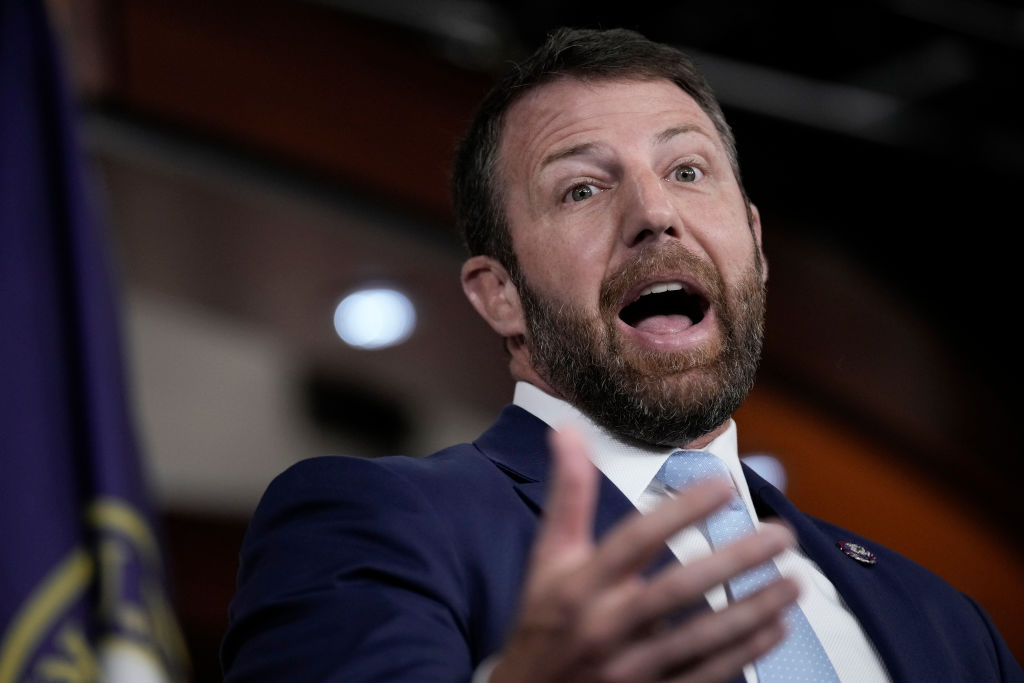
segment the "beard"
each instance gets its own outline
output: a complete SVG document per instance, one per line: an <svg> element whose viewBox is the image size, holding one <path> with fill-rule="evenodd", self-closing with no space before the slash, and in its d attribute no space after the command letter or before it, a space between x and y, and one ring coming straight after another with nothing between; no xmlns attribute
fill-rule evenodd
<svg viewBox="0 0 1024 683"><path fill-rule="evenodd" d="M708 433L724 423L742 403L753 384L761 354L765 306L761 256L757 254L734 290L728 293L716 269L680 245L642 251L602 283L598 319L573 306L559 304L531 289L521 274L516 278L527 326L527 342L535 370L560 394L599 425L623 439L661 446L682 446ZM628 290L643 280L660 273L680 272L680 268L698 281L717 317L719 338L696 349L678 352L663 352L627 347L618 328L619 309Z"/></svg>

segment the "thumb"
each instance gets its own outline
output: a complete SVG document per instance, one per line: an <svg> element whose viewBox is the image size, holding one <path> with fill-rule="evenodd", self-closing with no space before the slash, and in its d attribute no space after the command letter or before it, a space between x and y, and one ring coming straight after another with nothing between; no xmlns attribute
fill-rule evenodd
<svg viewBox="0 0 1024 683"><path fill-rule="evenodd" d="M557 431L551 431L549 438L551 447L552 467L551 483L548 493L543 518L535 547L536 553L542 557L554 557L592 548L593 521L597 495L598 472L588 457L586 446L580 434L573 428L567 427Z"/></svg>

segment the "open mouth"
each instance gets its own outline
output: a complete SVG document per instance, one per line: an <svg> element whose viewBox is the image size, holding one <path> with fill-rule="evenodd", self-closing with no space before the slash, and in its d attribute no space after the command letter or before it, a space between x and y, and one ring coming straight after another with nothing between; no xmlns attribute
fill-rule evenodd
<svg viewBox="0 0 1024 683"><path fill-rule="evenodd" d="M641 291L635 300L620 310L619 317L625 324L642 331L657 334L665 334L676 333L698 324L703 320L709 308L709 304L706 298L680 281L669 281L650 284Z"/></svg>

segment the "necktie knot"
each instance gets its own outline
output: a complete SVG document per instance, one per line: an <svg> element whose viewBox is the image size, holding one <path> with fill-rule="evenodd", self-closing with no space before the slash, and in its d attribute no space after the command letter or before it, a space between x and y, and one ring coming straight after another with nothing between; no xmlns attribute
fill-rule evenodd
<svg viewBox="0 0 1024 683"><path fill-rule="evenodd" d="M733 484L727 467L723 461L709 452L697 450L681 450L670 455L656 476L659 481L676 491L703 480L716 477L723 477ZM749 514L734 485L733 495L729 502L710 515L706 520L702 530L714 548L721 548L754 531L754 526Z"/></svg>
<svg viewBox="0 0 1024 683"><path fill-rule="evenodd" d="M724 462L709 452L698 450L680 450L671 454L657 474L655 478L672 489L679 490L698 481L715 477L729 477L728 469Z"/></svg>

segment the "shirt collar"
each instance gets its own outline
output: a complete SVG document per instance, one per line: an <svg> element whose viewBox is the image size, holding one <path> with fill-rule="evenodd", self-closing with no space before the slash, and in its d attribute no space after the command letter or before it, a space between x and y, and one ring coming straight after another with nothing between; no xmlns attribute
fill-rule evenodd
<svg viewBox="0 0 1024 683"><path fill-rule="evenodd" d="M535 416L556 430L570 424L579 432L588 446L591 458L595 465L635 506L669 456L678 448L650 447L623 442L610 432L595 423L572 405L526 382L520 381L516 383L513 403ZM727 429L703 449L713 454L725 463L744 502L752 508L751 499L738 455L736 424L731 418Z"/></svg>

